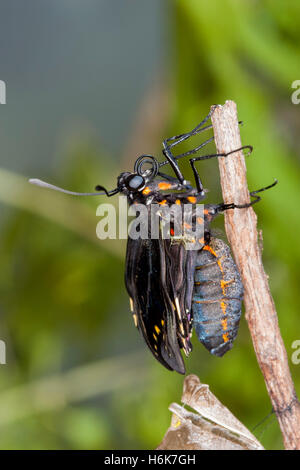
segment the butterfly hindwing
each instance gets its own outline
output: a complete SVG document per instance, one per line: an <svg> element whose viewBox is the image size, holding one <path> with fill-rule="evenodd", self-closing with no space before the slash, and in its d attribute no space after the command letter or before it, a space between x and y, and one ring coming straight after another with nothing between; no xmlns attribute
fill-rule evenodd
<svg viewBox="0 0 300 470"><path fill-rule="evenodd" d="M135 324L141 332L147 345L157 360L170 370L175 370L180 373L185 374L184 363L180 351L183 346L179 327L182 331L182 336L187 335L186 326L180 326L179 318L183 313L178 314L178 308L182 302L176 295L177 290L175 279L180 277L179 266L184 266L175 259L182 250L175 250L170 247L170 240L152 239L144 240L140 238L136 240L129 237L127 246L126 267L126 274L125 278L127 290L130 296ZM175 273L175 265L177 268Z"/></svg>

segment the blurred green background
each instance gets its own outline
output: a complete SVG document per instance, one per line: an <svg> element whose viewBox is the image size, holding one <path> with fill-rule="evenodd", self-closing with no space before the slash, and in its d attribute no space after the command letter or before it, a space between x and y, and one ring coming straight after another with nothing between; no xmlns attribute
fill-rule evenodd
<svg viewBox="0 0 300 470"><path fill-rule="evenodd" d="M95 230L98 219L95 214L100 198L75 198L29 186L27 177L38 177L71 189L89 191L98 183L114 189L119 171L132 169L136 157L143 152L159 155L163 138L192 129L207 113L211 105L230 99L237 101L243 144L253 144L254 152L247 160L249 188L256 189L271 183L276 176L281 184L263 195L263 201L255 207L264 239L264 261L277 307L280 325L297 391L300 393L300 365L291 364L292 342L300 338L299 306L300 220L298 216L300 127L299 107L291 102L292 82L300 78L300 3L296 0L196 0L160 1L86 0L6 1L0 0L1 78L7 84L7 104L0 106L1 166L0 170L1 232L0 257L0 339L6 342L7 365L0 365L0 449L152 449L159 444L170 422L169 403L180 400L183 377L167 371L154 360L133 326L123 280L125 243L117 240L97 240ZM272 409L252 346L244 317L233 350L221 359L212 356L194 339L194 351L186 362L187 372L196 374L251 431ZM281 435L274 414L253 431L267 449L282 449ZM208 202L221 202L217 162L207 161L201 165L201 175L208 189ZM213 226L224 234L223 219Z"/></svg>

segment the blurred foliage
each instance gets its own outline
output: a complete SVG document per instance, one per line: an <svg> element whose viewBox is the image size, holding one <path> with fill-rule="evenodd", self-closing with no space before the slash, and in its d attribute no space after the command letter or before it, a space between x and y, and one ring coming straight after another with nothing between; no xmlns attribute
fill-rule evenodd
<svg viewBox="0 0 300 470"><path fill-rule="evenodd" d="M0 448L51 448L60 449L99 448L153 448L158 445L170 423L169 403L180 400L183 378L163 369L146 350L132 323L123 280L125 244L118 241L98 241L95 234L97 202L92 198L78 199L30 187L23 178L2 169L0 173L0 200L13 208L2 226L0 250L0 332L7 345L8 366L1 366L0 397ZM164 137L189 130L206 115L211 105L230 99L237 101L239 117L245 123L241 129L243 143L254 145L254 152L247 160L249 187L256 189L271 183L274 177L279 178L279 186L263 195L263 201L255 207L264 236L264 261L277 307L282 334L290 359L292 342L300 337L298 305L299 297L300 220L296 204L300 197L299 174L299 110L291 102L291 83L299 78L300 3L292 0L222 0L179 0L169 3L168 25L172 33L171 55L166 64L169 80L165 86L171 89L171 118L164 131ZM186 362L187 372L197 374L226 406L251 430L272 410L255 356L245 319L242 319L240 331L233 350L222 359L211 357L194 338L194 352ZM98 183L113 189L118 174L124 169L113 165L95 142L83 142L61 157L61 167L47 179L65 187L88 190ZM280 432L274 415L253 431L266 448L273 449L283 448ZM208 201L221 201L217 162L209 161L201 165L202 179L210 190ZM290 364L298 395L300 390L299 366ZM182 167L191 175L187 164ZM215 226L222 227L222 219Z"/></svg>

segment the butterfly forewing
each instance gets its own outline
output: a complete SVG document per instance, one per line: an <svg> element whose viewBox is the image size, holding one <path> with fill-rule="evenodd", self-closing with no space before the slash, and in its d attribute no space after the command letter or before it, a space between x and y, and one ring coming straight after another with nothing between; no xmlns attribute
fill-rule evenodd
<svg viewBox="0 0 300 470"><path fill-rule="evenodd" d="M139 239L135 240L129 237L127 247L125 283L131 300L131 307L135 323L141 332L145 341L155 358L167 368L185 374L184 363L180 351L182 347L187 355L192 348L189 341L190 323L186 314L186 269L188 264L187 256L188 252L179 244L173 246L171 240L153 239Z"/></svg>

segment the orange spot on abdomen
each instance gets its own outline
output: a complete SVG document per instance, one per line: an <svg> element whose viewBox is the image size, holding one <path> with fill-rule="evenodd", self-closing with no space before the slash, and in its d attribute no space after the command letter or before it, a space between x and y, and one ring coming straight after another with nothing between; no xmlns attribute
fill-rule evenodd
<svg viewBox="0 0 300 470"><path fill-rule="evenodd" d="M229 340L228 333L224 333L222 336L224 343L228 342Z"/></svg>
<svg viewBox="0 0 300 470"><path fill-rule="evenodd" d="M228 326L227 322L227 318L225 318L221 320L222 328L225 332L226 331Z"/></svg>

